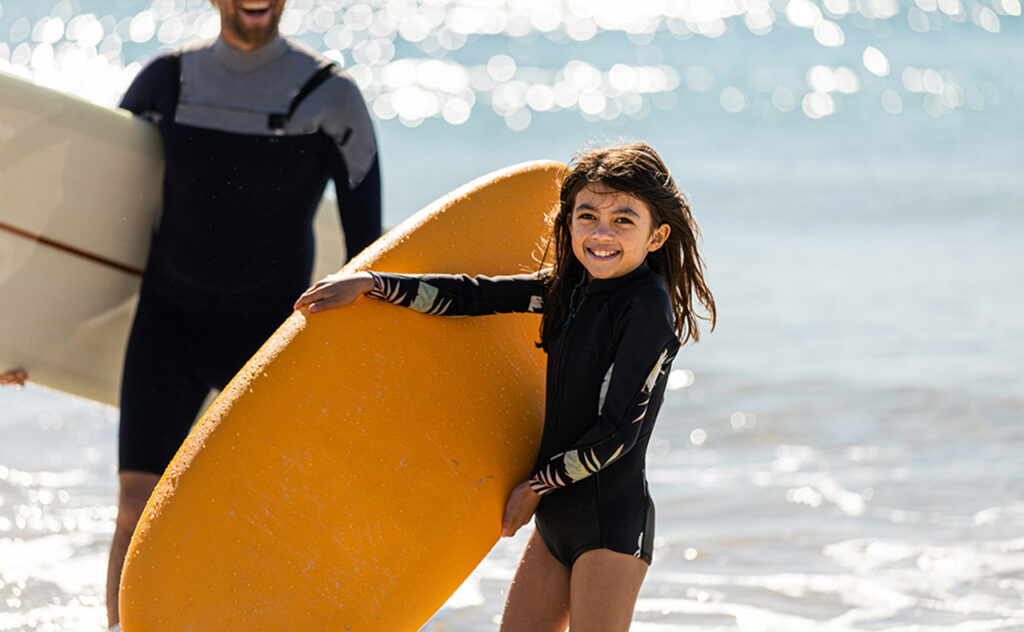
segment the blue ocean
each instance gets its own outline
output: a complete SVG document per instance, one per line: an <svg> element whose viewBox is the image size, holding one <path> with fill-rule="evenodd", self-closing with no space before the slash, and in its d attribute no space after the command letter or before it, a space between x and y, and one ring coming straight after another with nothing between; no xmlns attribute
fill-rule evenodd
<svg viewBox="0 0 1024 632"><path fill-rule="evenodd" d="M285 34L338 60L358 80L376 121L385 187L386 224L393 225L464 182L513 163L542 158L568 160L578 148L623 139L645 139L661 153L694 206L720 316L718 328L678 354L649 458L649 476L659 512L655 559L637 604L634 631L1024 631L1024 130L1024 22L1020 0L325 0L290 0L280 27ZM104 580L115 511L117 410L31 385L0 388L0 630L101 630L105 625ZM0 70L110 107L153 54L218 32L218 16L206 0L0 0ZM494 630L526 534L500 543L424 630Z"/></svg>

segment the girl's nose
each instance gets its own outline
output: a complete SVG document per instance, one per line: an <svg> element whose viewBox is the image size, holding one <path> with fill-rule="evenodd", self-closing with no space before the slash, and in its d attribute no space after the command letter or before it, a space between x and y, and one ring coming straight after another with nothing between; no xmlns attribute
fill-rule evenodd
<svg viewBox="0 0 1024 632"><path fill-rule="evenodd" d="M608 223L600 222L595 228L592 234L593 237L598 238L610 238L614 236L614 231L612 226Z"/></svg>

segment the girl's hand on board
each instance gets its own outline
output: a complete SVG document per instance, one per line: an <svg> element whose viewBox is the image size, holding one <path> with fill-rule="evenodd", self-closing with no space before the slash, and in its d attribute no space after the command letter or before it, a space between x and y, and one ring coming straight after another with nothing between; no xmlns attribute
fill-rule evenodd
<svg viewBox="0 0 1024 632"><path fill-rule="evenodd" d="M318 281L303 293L294 304L294 309L298 309L308 306L308 312L316 312L345 306L350 304L363 294L373 289L374 283L372 276L366 272L360 272L353 274L337 274L329 275Z"/></svg>
<svg viewBox="0 0 1024 632"><path fill-rule="evenodd" d="M533 491L528 482L523 482L513 490L506 504L502 527L502 535L506 537L514 536L518 529L528 523L535 511L541 499L540 495Z"/></svg>

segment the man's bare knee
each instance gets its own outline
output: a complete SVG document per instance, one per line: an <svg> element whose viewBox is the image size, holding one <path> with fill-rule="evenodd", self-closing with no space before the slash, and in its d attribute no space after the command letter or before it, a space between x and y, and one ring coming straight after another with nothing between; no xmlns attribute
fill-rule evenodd
<svg viewBox="0 0 1024 632"><path fill-rule="evenodd" d="M130 539L143 512L150 496L159 479L159 475L142 472L122 472L119 477L120 481L120 488L118 500L118 514L115 527L115 540Z"/></svg>

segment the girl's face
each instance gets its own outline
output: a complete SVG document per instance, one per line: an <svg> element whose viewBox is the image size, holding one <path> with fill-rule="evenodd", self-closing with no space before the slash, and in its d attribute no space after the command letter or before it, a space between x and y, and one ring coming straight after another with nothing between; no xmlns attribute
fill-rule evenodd
<svg viewBox="0 0 1024 632"><path fill-rule="evenodd" d="M630 194L612 189L601 183L595 183L583 187L576 196L570 220L570 229L573 252L592 278L606 279L620 277L634 270L642 264L648 253L658 249L668 237L670 228L666 223L654 228L652 214L644 202Z"/></svg>

